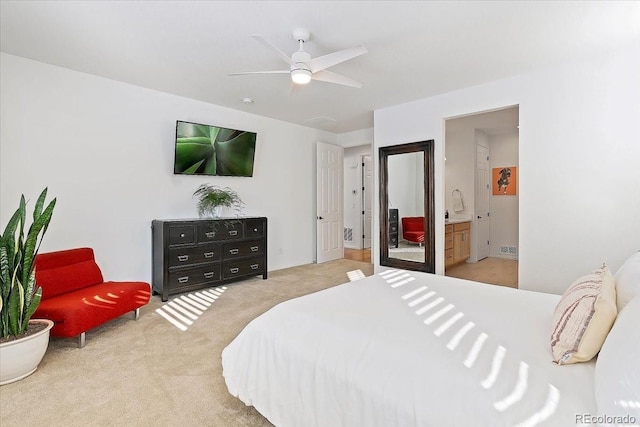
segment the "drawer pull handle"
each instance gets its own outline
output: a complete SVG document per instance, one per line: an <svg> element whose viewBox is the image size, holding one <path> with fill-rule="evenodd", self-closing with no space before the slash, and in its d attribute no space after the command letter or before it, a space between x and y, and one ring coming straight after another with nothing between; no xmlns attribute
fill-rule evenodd
<svg viewBox="0 0 640 427"><path fill-rule="evenodd" d="M183 277L179 277L178 280L179 283L184 283L188 282L189 278L189 276L185 276Z"/></svg>
<svg viewBox="0 0 640 427"><path fill-rule="evenodd" d="M205 252L204 255L205 258L212 258L214 256L214 252Z"/></svg>
<svg viewBox="0 0 640 427"><path fill-rule="evenodd" d="M233 274L238 273L239 269L240 268L231 268L230 271Z"/></svg>
<svg viewBox="0 0 640 427"><path fill-rule="evenodd" d="M208 279L212 278L214 276L214 272L206 272L205 274L204 272L204 277Z"/></svg>
<svg viewBox="0 0 640 427"><path fill-rule="evenodd" d="M259 248L258 246L252 246L251 249L252 252L257 252Z"/></svg>
<svg viewBox="0 0 640 427"><path fill-rule="evenodd" d="M238 231L236 230L230 230L229 233L230 236L236 236L238 233Z"/></svg>
<svg viewBox="0 0 640 427"><path fill-rule="evenodd" d="M257 270L259 268L259 264L253 264L250 266L252 270Z"/></svg>
<svg viewBox="0 0 640 427"><path fill-rule="evenodd" d="M211 231L213 232L206 232L205 235L207 238L213 238L215 236L215 232Z"/></svg>
<svg viewBox="0 0 640 427"><path fill-rule="evenodd" d="M180 236L182 238L186 237L185 236L185 233L181 233Z"/></svg>
<svg viewBox="0 0 640 427"><path fill-rule="evenodd" d="M179 261L183 262L188 260L189 256L187 255L179 255L178 258Z"/></svg>
<svg viewBox="0 0 640 427"><path fill-rule="evenodd" d="M258 232L258 228L254 228L253 230L254 232Z"/></svg>
<svg viewBox="0 0 640 427"><path fill-rule="evenodd" d="M229 251L231 254L235 254L234 255L239 253L239 249L235 248L234 249L230 249Z"/></svg>

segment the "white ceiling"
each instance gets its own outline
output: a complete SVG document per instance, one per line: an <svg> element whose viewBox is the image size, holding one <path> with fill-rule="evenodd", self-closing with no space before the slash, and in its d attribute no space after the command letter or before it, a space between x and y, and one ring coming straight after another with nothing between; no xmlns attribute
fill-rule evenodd
<svg viewBox="0 0 640 427"><path fill-rule="evenodd" d="M567 60L576 60L629 44L640 37L640 2L462 1L451 2L429 1L235 1L231 2L203 1L2 1L0 5L0 49L4 52L148 88L336 133L342 133L372 127L374 110L526 72ZM285 69L288 65L252 37L259 33L288 54L298 49L291 35L292 29L303 27L311 31L311 39L304 48L314 57L359 45L365 46L369 53L329 69L365 83L361 89L314 81L290 95L289 75L227 76L234 72ZM243 97L253 98L255 103L247 106L241 102Z"/></svg>

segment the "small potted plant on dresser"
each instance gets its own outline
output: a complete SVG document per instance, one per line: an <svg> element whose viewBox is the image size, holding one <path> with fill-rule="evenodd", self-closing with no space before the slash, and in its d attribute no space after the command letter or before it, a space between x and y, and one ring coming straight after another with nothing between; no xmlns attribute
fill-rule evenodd
<svg viewBox="0 0 640 427"><path fill-rule="evenodd" d="M198 200L197 208L199 216L203 217L207 216L215 218L220 218L222 207L233 208L238 212L241 210L244 204L239 195L234 191L228 187L222 188L214 185L206 184L202 184L193 194Z"/></svg>
<svg viewBox="0 0 640 427"><path fill-rule="evenodd" d="M45 354L49 341L49 331L54 325L52 321L44 319L30 320L40 302L42 291L35 282L35 267L34 262L42 239L49 225L56 202L55 198L44 208L47 190L45 187L37 200L33 213L33 222L26 232L26 204L24 195L21 197L19 207L10 219L0 239L0 386L22 379L34 372Z"/></svg>

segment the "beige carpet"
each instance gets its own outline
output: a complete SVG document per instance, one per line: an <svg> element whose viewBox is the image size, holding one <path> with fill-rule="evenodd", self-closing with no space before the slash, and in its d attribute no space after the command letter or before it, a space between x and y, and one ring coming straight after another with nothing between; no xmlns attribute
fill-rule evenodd
<svg viewBox="0 0 640 427"><path fill-rule="evenodd" d="M87 345L78 350L75 339L52 339L46 354L37 371L26 379L0 387L0 427L57 426L242 426L272 426L254 408L248 407L228 393L222 374L221 352L249 321L280 302L346 282L348 271L360 269L367 276L374 272L371 264L348 260L338 260L323 264L314 264L271 272L267 281L257 278L228 285L222 295L185 331L180 330L155 311L163 305L159 296L154 296L149 304L141 309L141 318L137 321L129 314L87 333Z"/></svg>
<svg viewBox="0 0 640 427"><path fill-rule="evenodd" d="M389 248L389 257L393 258L419 262L424 262L425 256L425 251L424 246L420 246L417 244L407 242L403 240L399 242L398 248L393 247Z"/></svg>

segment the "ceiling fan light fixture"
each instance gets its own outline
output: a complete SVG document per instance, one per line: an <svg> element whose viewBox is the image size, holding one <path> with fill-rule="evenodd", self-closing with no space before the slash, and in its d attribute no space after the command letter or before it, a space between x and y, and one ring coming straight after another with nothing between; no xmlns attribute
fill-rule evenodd
<svg viewBox="0 0 640 427"><path fill-rule="evenodd" d="M304 69L296 69L291 71L291 78L294 83L299 84L308 84L311 80L311 76L312 74L310 70Z"/></svg>

